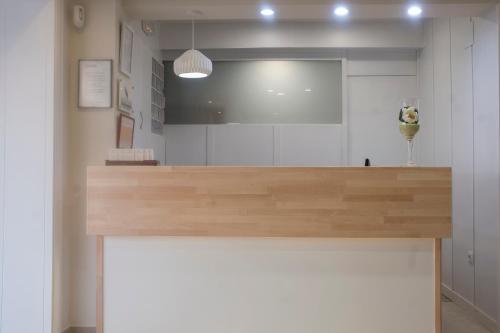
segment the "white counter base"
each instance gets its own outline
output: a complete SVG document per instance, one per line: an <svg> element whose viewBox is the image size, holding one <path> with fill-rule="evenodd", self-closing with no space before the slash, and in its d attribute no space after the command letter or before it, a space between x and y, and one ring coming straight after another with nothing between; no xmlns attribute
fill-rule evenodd
<svg viewBox="0 0 500 333"><path fill-rule="evenodd" d="M434 261L432 239L308 239L230 238L128 237L104 237L104 333L291 333L432 333L435 326Z"/></svg>

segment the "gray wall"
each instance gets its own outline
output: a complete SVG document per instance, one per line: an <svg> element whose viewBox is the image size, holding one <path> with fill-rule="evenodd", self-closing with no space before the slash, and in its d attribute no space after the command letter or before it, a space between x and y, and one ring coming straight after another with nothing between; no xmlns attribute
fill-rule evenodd
<svg viewBox="0 0 500 333"><path fill-rule="evenodd" d="M232 123L255 124L283 123L294 124L339 124L342 120L342 63L338 60L251 60L247 61L213 61L213 73L207 78L196 80L180 78L173 73L173 62L165 62L166 94L166 123L173 124Z"/></svg>

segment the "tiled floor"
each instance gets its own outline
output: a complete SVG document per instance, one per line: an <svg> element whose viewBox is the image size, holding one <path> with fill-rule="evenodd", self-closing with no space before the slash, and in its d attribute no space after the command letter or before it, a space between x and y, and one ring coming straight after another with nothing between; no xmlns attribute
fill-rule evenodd
<svg viewBox="0 0 500 333"><path fill-rule="evenodd" d="M454 303L450 300L443 296L442 309L442 317L443 333L494 333L484 327L465 311L460 307Z"/></svg>

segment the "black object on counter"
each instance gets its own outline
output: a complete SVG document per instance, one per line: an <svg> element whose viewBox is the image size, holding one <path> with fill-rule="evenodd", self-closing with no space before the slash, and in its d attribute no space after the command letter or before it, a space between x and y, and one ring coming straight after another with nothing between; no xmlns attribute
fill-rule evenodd
<svg viewBox="0 0 500 333"><path fill-rule="evenodd" d="M365 167L367 167L371 166L371 163L369 158L366 158L365 161Z"/></svg>

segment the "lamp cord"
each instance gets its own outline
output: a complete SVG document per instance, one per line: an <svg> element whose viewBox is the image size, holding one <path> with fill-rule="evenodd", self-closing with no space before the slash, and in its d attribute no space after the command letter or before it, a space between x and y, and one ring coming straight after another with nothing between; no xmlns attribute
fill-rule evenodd
<svg viewBox="0 0 500 333"><path fill-rule="evenodd" d="M194 51L195 37L195 30L194 19L192 19L192 48Z"/></svg>

